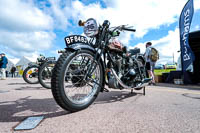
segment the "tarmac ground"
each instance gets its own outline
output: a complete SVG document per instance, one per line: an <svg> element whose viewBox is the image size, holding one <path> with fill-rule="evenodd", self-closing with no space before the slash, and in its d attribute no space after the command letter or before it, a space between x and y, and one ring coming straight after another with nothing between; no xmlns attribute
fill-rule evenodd
<svg viewBox="0 0 200 133"><path fill-rule="evenodd" d="M0 133L20 132L41 133L98 133L96 132L105 133L159 133L163 132L182 133L200 133L200 86L193 86L189 85L185 86L181 85L164 84L158 84L155 86L146 86L146 95L144 96L141 91L134 91L134 93L130 93L130 90L121 90L109 89L109 92L100 93L98 97L94 103L86 109L78 112L72 113L66 111L59 107L53 98L51 90L43 88L40 84L31 85L24 82L22 78L9 78L6 80L0 80ZM13 129L21 122L31 116L44 116L44 120L35 128L31 130L14 131Z"/></svg>

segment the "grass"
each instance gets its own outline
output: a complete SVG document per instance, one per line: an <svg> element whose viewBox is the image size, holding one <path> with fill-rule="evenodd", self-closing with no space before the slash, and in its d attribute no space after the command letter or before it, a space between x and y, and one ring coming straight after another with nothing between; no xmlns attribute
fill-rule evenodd
<svg viewBox="0 0 200 133"><path fill-rule="evenodd" d="M155 69L154 71L155 75L162 75L162 73L169 73L171 71L176 71L176 69Z"/></svg>

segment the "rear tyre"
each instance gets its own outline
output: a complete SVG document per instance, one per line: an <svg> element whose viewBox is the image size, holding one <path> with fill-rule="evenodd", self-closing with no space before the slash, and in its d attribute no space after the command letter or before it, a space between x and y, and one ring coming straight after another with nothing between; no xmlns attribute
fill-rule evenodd
<svg viewBox="0 0 200 133"><path fill-rule="evenodd" d="M39 82L44 88L51 89L51 83L52 71L56 63L56 61L48 61L46 62L41 66L39 70L39 74L37 75L39 75L38 80L39 78Z"/></svg>
<svg viewBox="0 0 200 133"><path fill-rule="evenodd" d="M30 66L26 68L23 73L23 77L24 81L30 84L38 84L39 83L38 76L38 66Z"/></svg>
<svg viewBox="0 0 200 133"><path fill-rule="evenodd" d="M138 58L138 63L140 68L142 72L142 78L145 79L143 78L148 78L148 76L146 75L148 75L145 67L145 63L142 59ZM140 88L135 88L135 90L140 90L144 88L142 87Z"/></svg>
<svg viewBox="0 0 200 133"><path fill-rule="evenodd" d="M94 60L94 53L88 50L81 50L69 54L63 53L58 60L53 70L52 78L51 83L52 89L52 93L57 103L64 109L73 112L82 110L86 108L93 103L97 96L101 88L99 85L102 85L103 81L103 71L101 63L95 61L95 62L92 67L93 70L91 74L90 78L86 79L85 78L89 68Z"/></svg>

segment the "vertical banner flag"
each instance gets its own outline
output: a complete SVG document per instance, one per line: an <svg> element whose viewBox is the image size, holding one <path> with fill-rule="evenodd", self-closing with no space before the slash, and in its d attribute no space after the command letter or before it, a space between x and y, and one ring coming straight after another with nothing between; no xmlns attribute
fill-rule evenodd
<svg viewBox="0 0 200 133"><path fill-rule="evenodd" d="M186 70L193 62L195 58L195 57L192 50L191 49L189 43L189 36L190 26L192 21L193 13L194 13L193 0L188 0L188 1L184 7L181 13L179 22L180 38L181 57L182 69L182 71L186 71Z"/></svg>

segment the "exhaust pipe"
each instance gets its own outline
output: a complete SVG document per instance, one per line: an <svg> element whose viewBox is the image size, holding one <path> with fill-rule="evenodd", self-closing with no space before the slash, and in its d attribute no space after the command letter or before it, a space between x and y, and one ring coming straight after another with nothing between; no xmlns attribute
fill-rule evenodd
<svg viewBox="0 0 200 133"><path fill-rule="evenodd" d="M128 89L135 89L144 87L148 85L152 80L152 78L146 78L139 84L137 86L133 88L126 85L121 81L114 70L115 69L111 69L111 70L118 82L123 88Z"/></svg>

